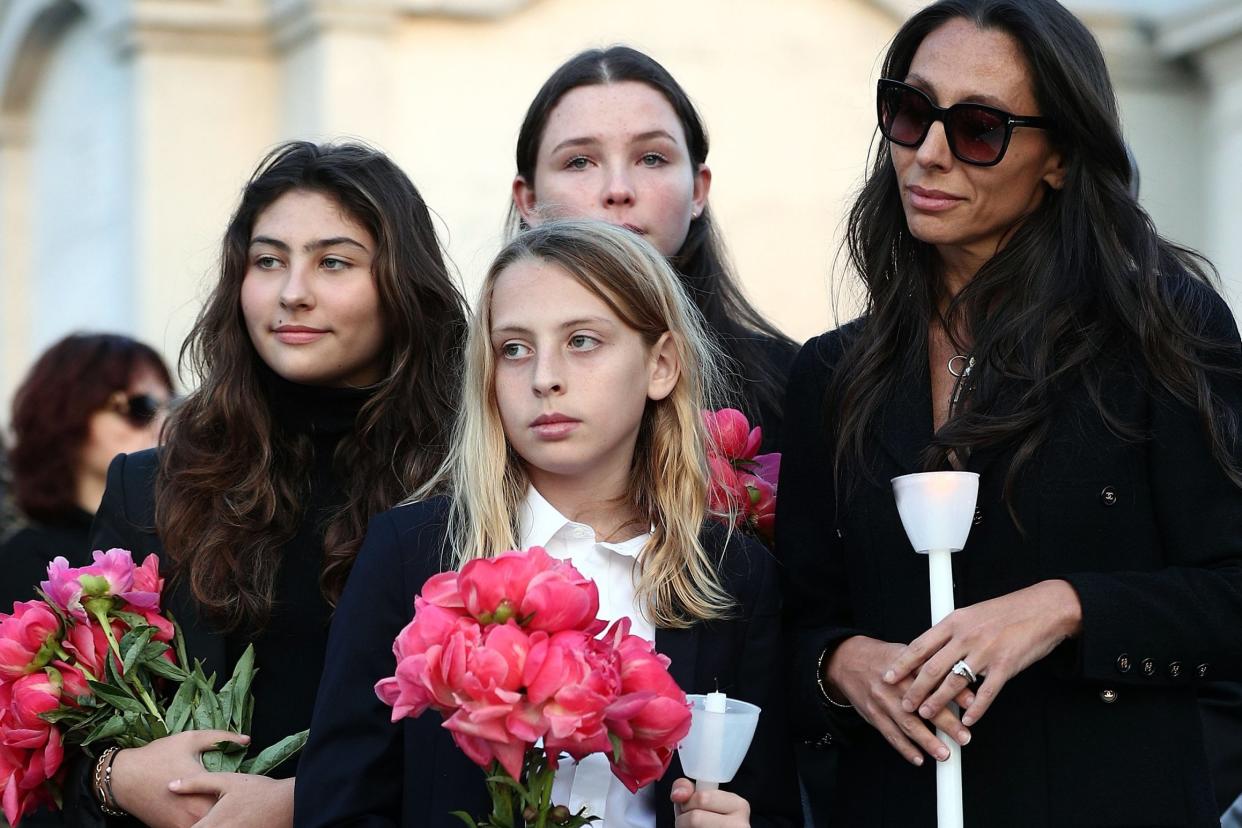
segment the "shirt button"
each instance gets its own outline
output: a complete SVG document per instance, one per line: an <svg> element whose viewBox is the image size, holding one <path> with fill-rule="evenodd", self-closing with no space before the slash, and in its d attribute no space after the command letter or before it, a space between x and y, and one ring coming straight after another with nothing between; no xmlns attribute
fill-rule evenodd
<svg viewBox="0 0 1242 828"><path fill-rule="evenodd" d="M1197 666L1197 673L1199 678L1204 678L1208 669L1208 663L1204 663Z"/></svg>
<svg viewBox="0 0 1242 828"><path fill-rule="evenodd" d="M576 527L573 532L573 535L575 538L582 539L589 537L591 531L585 527Z"/></svg>
<svg viewBox="0 0 1242 828"><path fill-rule="evenodd" d="M1100 493L1099 497L1102 504L1107 507L1111 507L1117 504L1118 500L1118 495L1115 489L1111 486L1106 486Z"/></svg>
<svg viewBox="0 0 1242 828"><path fill-rule="evenodd" d="M1175 678L1180 677L1181 671L1181 664L1177 660L1168 664L1168 673L1170 677Z"/></svg>
<svg viewBox="0 0 1242 828"><path fill-rule="evenodd" d="M1153 677L1155 669L1153 659L1147 658L1141 661L1140 666L1144 675Z"/></svg>
<svg viewBox="0 0 1242 828"><path fill-rule="evenodd" d="M1116 659L1116 666L1119 672L1124 673L1128 673L1131 668L1131 663L1128 654L1123 653Z"/></svg>
<svg viewBox="0 0 1242 828"><path fill-rule="evenodd" d="M1117 690L1109 689L1103 689L1099 695L1101 701L1107 704L1112 704L1117 700L1118 696Z"/></svg>

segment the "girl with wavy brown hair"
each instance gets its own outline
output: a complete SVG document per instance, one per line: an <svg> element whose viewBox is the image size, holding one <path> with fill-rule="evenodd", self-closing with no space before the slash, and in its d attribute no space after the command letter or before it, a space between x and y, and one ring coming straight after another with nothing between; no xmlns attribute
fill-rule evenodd
<svg viewBox="0 0 1242 828"><path fill-rule="evenodd" d="M457 357L465 329L464 302L445 265L426 204L404 173L383 154L356 144L322 145L294 141L274 149L253 175L225 232L220 277L181 352L201 383L170 418L164 449L116 458L93 532L93 547L160 553L171 584L165 602L183 626L190 656L204 661L207 673L227 674L248 644L255 644L257 657L251 749L258 750L308 726L323 664L329 619L371 516L395 504L430 475L443 459L444 435L457 399ZM114 755L111 802L101 803L153 825L290 825L292 820L294 762L276 770L278 779L237 774L205 774L198 753L230 734L208 731L175 735ZM78 824L103 823L99 805L81 785Z"/></svg>

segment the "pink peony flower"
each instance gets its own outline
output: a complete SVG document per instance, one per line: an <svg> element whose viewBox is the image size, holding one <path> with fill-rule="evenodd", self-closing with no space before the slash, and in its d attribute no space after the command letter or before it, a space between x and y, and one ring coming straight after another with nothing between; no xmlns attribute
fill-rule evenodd
<svg viewBox="0 0 1242 828"><path fill-rule="evenodd" d="M117 593L129 605L126 609L146 615L144 610L158 612L161 605L160 600L165 580L160 575L158 555L149 554L140 566L133 569L132 588ZM107 554L122 552L128 555L126 550L110 550Z"/></svg>
<svg viewBox="0 0 1242 828"><path fill-rule="evenodd" d="M465 611L485 625L516 619L527 629L550 631L573 629L598 632L604 628L597 620L599 604L598 590L592 581L584 577L569 562L553 559L542 547L533 547L525 552L507 551L493 558L469 561L461 570L458 585Z"/></svg>
<svg viewBox="0 0 1242 828"><path fill-rule="evenodd" d="M737 409L726 408L715 411L703 411L704 422L709 438L709 452L721 454L730 461L753 459L762 440L762 430L758 427L751 429L746 416Z"/></svg>
<svg viewBox="0 0 1242 828"><path fill-rule="evenodd" d="M105 667L105 660L110 654L118 671L121 669L121 663L114 653L111 653L109 642L102 628L96 623L83 622L70 625L63 643L64 649L73 657L76 664L88 671L96 680L102 680L106 674ZM111 624L114 637L119 641L125 633L125 627L120 621L113 619Z"/></svg>
<svg viewBox="0 0 1242 828"><path fill-rule="evenodd" d="M542 716L548 722L543 745L554 755L564 751L578 760L591 753L611 751L611 744L605 719L606 710L614 703L621 688L619 658L611 644L577 631L556 633L549 639L546 654L556 654L555 658L548 659L544 653L532 652L526 676L529 697L532 703L542 703ZM559 675L559 681L553 685L549 680ZM541 699L539 694L552 691Z"/></svg>
<svg viewBox="0 0 1242 828"><path fill-rule="evenodd" d="M771 538L774 532L776 497L776 487L760 477L744 473L741 478L747 492L746 510L748 519L762 536Z"/></svg>
<svg viewBox="0 0 1242 828"><path fill-rule="evenodd" d="M607 713L609 729L621 740L621 761L612 761L613 774L632 792L662 776L667 769L676 746L689 731L691 716L690 706L685 695L668 672L669 659L656 652L650 642L629 633L629 619L621 619L610 632L617 641L617 650L621 665L621 695Z"/></svg>
<svg viewBox="0 0 1242 828"><path fill-rule="evenodd" d="M71 568L64 557L54 559L48 570L49 579L41 583L41 588L54 604L78 620L87 621L89 614L87 605L95 598L99 603L94 605L95 609L110 609L117 603L114 599L130 592L133 588L136 567L128 550L112 549L105 552L96 550L93 554L94 564L85 567ZM139 594L139 600L146 600L145 595Z"/></svg>
<svg viewBox="0 0 1242 828"><path fill-rule="evenodd" d="M0 677L16 678L39 669L49 662L54 655L61 628L59 619L42 600L32 600L14 603L12 615L0 614Z"/></svg>
<svg viewBox="0 0 1242 828"><path fill-rule="evenodd" d="M731 510L737 510L739 520L745 511L746 499L745 489L737 472L726 459L718 455L708 455L709 472L708 509L713 515L728 515Z"/></svg>

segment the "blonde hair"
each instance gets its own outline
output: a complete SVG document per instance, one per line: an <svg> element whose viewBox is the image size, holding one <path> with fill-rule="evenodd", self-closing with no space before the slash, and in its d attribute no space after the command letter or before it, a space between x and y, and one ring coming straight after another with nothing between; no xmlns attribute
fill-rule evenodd
<svg viewBox="0 0 1242 828"><path fill-rule="evenodd" d="M410 499L419 500L438 492L450 495L449 546L453 566L518 547L518 513L530 486L522 461L507 443L498 408L494 379L495 361L490 334L493 291L498 276L517 261L532 259L555 264L608 305L622 322L640 334L649 348L668 332L682 368L675 388L664 400L648 400L640 426L630 483L624 497L633 504L640 519L651 523L652 535L641 555L636 600L656 626L677 628L726 616L734 603L721 584L715 563L699 539L708 511L707 436L700 410L711 405L720 386L720 359L705 330L704 323L667 261L652 247L628 230L595 221L562 220L543 223L516 236L501 250L486 275L467 338L462 396L453 441L440 472Z"/></svg>

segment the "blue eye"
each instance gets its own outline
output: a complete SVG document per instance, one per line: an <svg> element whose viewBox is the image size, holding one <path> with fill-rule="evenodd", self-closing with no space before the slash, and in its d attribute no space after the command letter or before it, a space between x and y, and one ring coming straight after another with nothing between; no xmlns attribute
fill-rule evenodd
<svg viewBox="0 0 1242 828"><path fill-rule="evenodd" d="M600 344L599 340L592 336L584 334L576 334L570 338L569 343L570 347L575 350L592 350Z"/></svg>
<svg viewBox="0 0 1242 828"><path fill-rule="evenodd" d="M642 155L640 161L644 166L651 167L661 166L668 163L666 158L659 153L653 152L649 152Z"/></svg>
<svg viewBox="0 0 1242 828"><path fill-rule="evenodd" d="M508 359L519 359L532 353L531 349L525 345L515 342L506 342L500 348L500 352L503 358Z"/></svg>
<svg viewBox="0 0 1242 828"><path fill-rule="evenodd" d="M334 257L327 257L322 262L322 266L328 270L341 270L346 269L350 266L348 262Z"/></svg>
<svg viewBox="0 0 1242 828"><path fill-rule="evenodd" d="M262 255L257 257L254 261L255 266L261 269L268 270L278 267L282 264L279 259L270 255Z"/></svg>
<svg viewBox="0 0 1242 828"><path fill-rule="evenodd" d="M581 170L585 169L590 161L585 156L575 156L567 161L565 165L565 169Z"/></svg>

